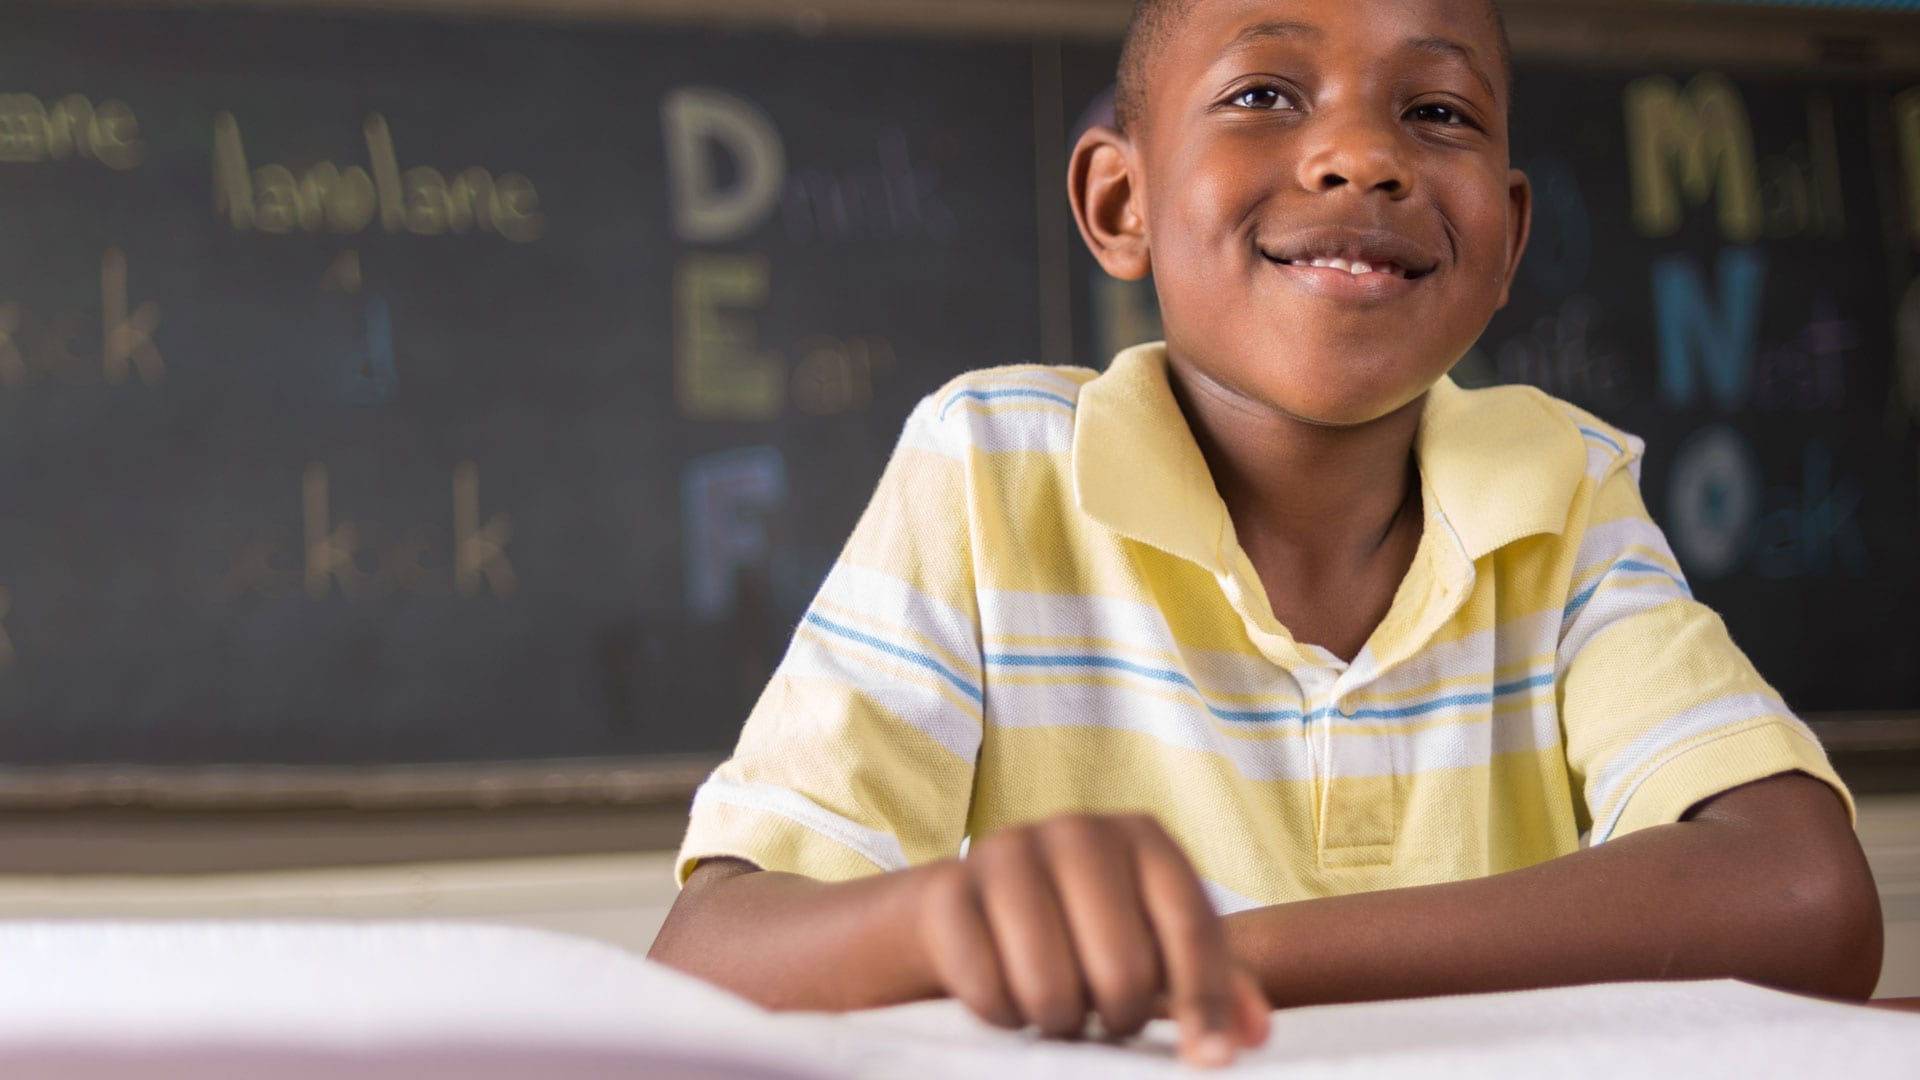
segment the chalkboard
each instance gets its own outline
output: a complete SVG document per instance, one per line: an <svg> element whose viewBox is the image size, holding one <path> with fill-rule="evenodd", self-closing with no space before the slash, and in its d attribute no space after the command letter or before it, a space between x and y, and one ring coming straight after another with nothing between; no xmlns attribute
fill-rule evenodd
<svg viewBox="0 0 1920 1080"><path fill-rule="evenodd" d="M654 760L723 753L861 507L912 403L959 370L1034 359L1091 364L1158 332L1151 288L1108 282L1064 227L1059 155L1110 87L1114 49L1054 43L126 8L14 3L0 13L0 768L379 765ZM1648 439L1644 489L1694 582L1793 706L1804 711L1911 710L1920 698L1915 541L1920 528L1920 97L1905 87L1712 72L1581 69L1522 64L1514 143L1538 191L1536 237L1513 301L1457 371L1463 382L1532 381Z"/></svg>
<svg viewBox="0 0 1920 1080"><path fill-rule="evenodd" d="M717 754L725 749L865 500L913 402L962 369L1037 359L1032 62L1029 46L704 31L9 4L0 14L0 726L4 765L339 765Z"/></svg>
<svg viewBox="0 0 1920 1080"><path fill-rule="evenodd" d="M1511 136L1515 164L1529 172L1535 192L1534 234L1510 303L1453 374L1462 384L1532 383L1646 439L1642 487L1651 511L1669 535L1697 596L1723 614L1735 638L1795 709L1808 713L1914 711L1920 700L1920 278L1920 88L1699 70L1633 71L1520 63ZM1151 288L1114 286L1084 254L1074 264L1080 339L1103 346L1156 331ZM1115 52L1086 48L1067 55L1064 82L1083 125L1103 118Z"/></svg>

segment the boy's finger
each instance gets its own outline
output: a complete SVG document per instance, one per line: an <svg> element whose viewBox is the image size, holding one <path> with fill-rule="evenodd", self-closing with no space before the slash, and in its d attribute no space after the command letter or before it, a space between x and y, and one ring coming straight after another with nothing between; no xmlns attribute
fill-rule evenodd
<svg viewBox="0 0 1920 1080"><path fill-rule="evenodd" d="M970 852L985 911L1006 984L1021 1015L1048 1037L1066 1037L1078 1034L1084 1026L1087 1008L1083 977L1072 948L1064 916L1036 839L1029 830L1015 830Z"/></svg>
<svg viewBox="0 0 1920 1080"><path fill-rule="evenodd" d="M1142 905L1130 838L1106 819L1079 817L1052 821L1041 833L1041 847L1050 867L1071 942L1102 1025L1107 1034L1124 1037L1138 1033L1151 1017L1163 980L1156 940Z"/></svg>
<svg viewBox="0 0 1920 1080"><path fill-rule="evenodd" d="M1209 1066L1229 1064L1240 1047L1232 964L1220 919L1213 910L1184 854L1159 826L1151 823L1137 830L1137 864L1143 900L1159 945L1167 980L1171 1011L1181 1030L1181 1056L1191 1064Z"/></svg>
<svg viewBox="0 0 1920 1080"><path fill-rule="evenodd" d="M1245 969L1235 966L1232 978L1236 1002L1236 1016L1240 1045L1246 1049L1263 1045L1269 1036L1271 1028L1272 1008L1255 979Z"/></svg>
<svg viewBox="0 0 1920 1080"><path fill-rule="evenodd" d="M997 951L978 892L966 871L956 864L928 869L937 876L929 883L922 917L926 919L923 932L930 961L941 986L982 1020L999 1027L1017 1029L1026 1022L1015 1007L999 964Z"/></svg>

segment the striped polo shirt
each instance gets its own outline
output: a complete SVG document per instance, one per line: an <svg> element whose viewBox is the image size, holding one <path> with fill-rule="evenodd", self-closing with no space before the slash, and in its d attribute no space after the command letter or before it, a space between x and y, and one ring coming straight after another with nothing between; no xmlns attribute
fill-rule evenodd
<svg viewBox="0 0 1920 1080"><path fill-rule="evenodd" d="M1295 638L1278 622L1168 385L1164 345L1124 351L1105 370L1017 366L963 375L915 408L873 497L726 760L698 791L677 867L682 879L701 858L733 856L767 868L836 881L957 855L968 837L1068 812L1150 812L1184 846L1219 910L1474 877L1526 866L1647 827L1677 821L1698 801L1750 780L1799 769L1846 793L1814 737L1756 672L1714 613L1696 601L1638 491L1640 441L1530 387L1464 391L1445 378L1430 392L1416 442L1425 524L1416 555L1383 620L1351 663Z"/></svg>

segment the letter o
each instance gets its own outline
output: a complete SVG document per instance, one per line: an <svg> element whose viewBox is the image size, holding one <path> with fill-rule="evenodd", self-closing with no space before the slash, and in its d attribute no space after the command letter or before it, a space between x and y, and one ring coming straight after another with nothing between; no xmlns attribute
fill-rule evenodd
<svg viewBox="0 0 1920 1080"><path fill-rule="evenodd" d="M1718 424L1697 430L1680 448L1671 471L1667 502L1671 534L1677 552L1690 575L1702 578L1722 577L1735 569L1745 554L1760 503L1760 480L1746 441L1731 427Z"/></svg>

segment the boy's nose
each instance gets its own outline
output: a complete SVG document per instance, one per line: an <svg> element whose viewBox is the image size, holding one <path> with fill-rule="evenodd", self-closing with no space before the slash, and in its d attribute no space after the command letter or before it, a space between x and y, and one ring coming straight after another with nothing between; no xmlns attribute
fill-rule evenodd
<svg viewBox="0 0 1920 1080"><path fill-rule="evenodd" d="M1310 146L1301 159L1299 182L1309 191L1323 192L1352 185L1360 193L1383 192L1393 198L1402 198L1411 191L1412 177L1402 154L1397 133L1360 123L1348 123L1325 127L1317 144Z"/></svg>

